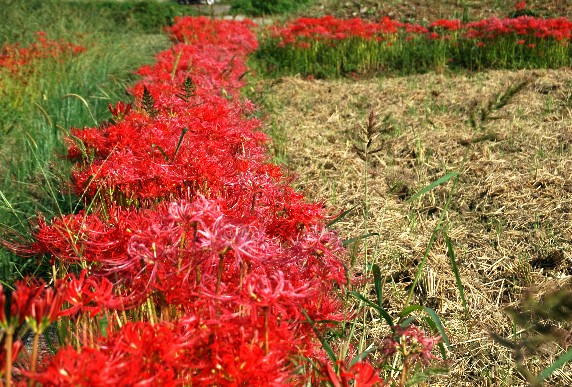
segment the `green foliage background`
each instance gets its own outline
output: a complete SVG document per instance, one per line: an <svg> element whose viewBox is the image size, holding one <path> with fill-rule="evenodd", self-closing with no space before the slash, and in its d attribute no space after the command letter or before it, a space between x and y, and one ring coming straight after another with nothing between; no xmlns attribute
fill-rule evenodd
<svg viewBox="0 0 572 387"><path fill-rule="evenodd" d="M255 16L266 15L272 15L281 14L294 11L302 6L309 4L312 0L233 0L231 4L233 13L238 13Z"/></svg>

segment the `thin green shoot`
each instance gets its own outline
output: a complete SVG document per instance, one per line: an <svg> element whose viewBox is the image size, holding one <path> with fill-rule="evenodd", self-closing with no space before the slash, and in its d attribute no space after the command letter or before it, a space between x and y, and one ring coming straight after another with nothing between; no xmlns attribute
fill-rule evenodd
<svg viewBox="0 0 572 387"><path fill-rule="evenodd" d="M62 99L63 99L71 97L76 98L82 102L85 107L86 107L89 114L92 119L95 126L99 125L97 120L93 114L89 105L87 101L81 95L73 93L69 93L64 95L63 94Z"/></svg>
<svg viewBox="0 0 572 387"><path fill-rule="evenodd" d="M425 193L444 182L454 178L453 185L449 193L445 206L441 212L439 219L433 231L428 244L426 248L421 262L418 267L417 271L406 301L406 305L410 304L413 297L414 292L424 268L426 262L430 251L438 235L441 231L441 227L451 203L452 197L458 181L459 173L455 172L445 175L419 192ZM413 196L419 197L420 195L416 194ZM430 190L426 188L431 187Z"/></svg>
<svg viewBox="0 0 572 387"><path fill-rule="evenodd" d="M447 247L447 253L449 257L456 282L462 302L463 307L466 314L468 317L468 310L463 286L461 280L457 265L454 251L452 243L448 235L444 229L443 234Z"/></svg>

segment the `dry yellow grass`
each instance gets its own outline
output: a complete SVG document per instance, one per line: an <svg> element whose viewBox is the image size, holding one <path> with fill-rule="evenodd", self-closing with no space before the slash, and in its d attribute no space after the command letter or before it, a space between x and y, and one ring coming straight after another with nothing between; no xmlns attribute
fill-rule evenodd
<svg viewBox="0 0 572 387"><path fill-rule="evenodd" d="M506 17L513 11L518 0L389 0L354 0L350 1L326 0L315 0L311 9L303 11L307 14L315 16L328 14L346 18L350 17L375 18L386 16L403 21L410 21L426 23L442 18L462 18L466 6L469 19L474 20L495 16L501 18ZM527 8L539 16L548 17L569 16L572 11L572 3L567 0L527 0Z"/></svg>
<svg viewBox="0 0 572 387"><path fill-rule="evenodd" d="M548 71L495 71L473 74L432 74L353 81L349 80L311 81L293 77L283 79L272 86L269 93L273 110L267 118L277 124L284 139L274 144L285 151L289 168L299 174L299 188L314 199L324 199L333 212L361 205L336 226L345 239L374 231L381 235L376 249L372 238L360 247L357 262L352 271L358 278L364 271L363 263L365 253L379 264L386 279L384 287L386 309L395 314L403 308L411 284L452 186L451 182L438 187L412 203L403 200L451 170L460 172L460 177L445 219L445 228L452 241L466 295L469 314L465 316L443 238L439 237L429 254L414 301L435 309L444 322L452 345L449 373L437 377L429 384L447 386L526 385L513 366L512 352L491 340L490 331L510 339L513 326L503 308L517 305L526 289L536 289L537 297L572 282L572 70L564 69ZM526 360L526 365L536 374L549 365L569 342L569 338ZM359 149L364 146L359 138L373 110L378 121L366 162ZM555 373L548 386L572 386L572 366L568 364ZM383 334L384 325L372 318L368 339L374 341ZM368 206L367 217L363 210L364 200Z"/></svg>

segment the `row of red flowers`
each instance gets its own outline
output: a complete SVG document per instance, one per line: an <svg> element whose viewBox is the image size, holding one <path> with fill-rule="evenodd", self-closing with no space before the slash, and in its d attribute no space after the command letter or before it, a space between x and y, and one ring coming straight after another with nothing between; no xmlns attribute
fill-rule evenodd
<svg viewBox="0 0 572 387"><path fill-rule="evenodd" d="M501 36L516 36L523 39L529 37L544 39L553 39L560 42L569 43L572 32L572 22L566 18L557 18L547 19L528 16L500 19L495 17L473 22L463 23L457 19L443 19L432 22L428 27L419 24L403 23L385 16L380 22L372 22L358 18L348 19L338 19L331 16L327 16L320 18L300 18L272 28L272 35L279 40L281 46L292 44L302 47L307 47L308 42L319 40L324 41L332 41L359 38L368 40L391 41L399 33L408 35L408 39L417 36L424 36L433 39L449 38L454 31L460 38L476 39L480 41L494 40Z"/></svg>
<svg viewBox="0 0 572 387"><path fill-rule="evenodd" d="M158 55L156 64L139 69L142 79L130 90L138 102L133 106L122 102L110 107L113 121L95 128L72 129L67 155L74 164L71 186L90 209L48 220L38 218L32 246L10 245L22 255L48 254L60 275L53 290L34 280L20 282L12 296L7 315L1 316L8 368L22 346L17 339L17 329L26 321L37 328L32 331L36 338L54 321L66 318L71 331L56 355L35 369L36 353L32 354L32 367L16 366L21 376L48 386L152 385L157 386L183 385L256 386L300 385L333 377L310 321L341 321L343 317L339 294L347 283L341 240L325 227L325 213L321 203L309 203L289 185L289 179L265 154L266 137L261 131L261 122L252 115L255 106L240 97L246 57L258 45L249 22L212 21L205 18L182 18L169 30L176 44ZM357 379L360 386L373 385L381 381L369 364L360 362L344 372L344 379Z"/></svg>
<svg viewBox="0 0 572 387"><path fill-rule="evenodd" d="M61 40L48 39L45 32L40 31L36 33L36 40L27 46L23 46L18 43L3 45L0 52L0 69L6 69L11 75L24 76L33 71L35 64L42 60L49 59L60 60L68 55L76 55L85 51L84 47Z"/></svg>
<svg viewBox="0 0 572 387"><path fill-rule="evenodd" d="M265 155L267 139L255 114L255 106L239 94L247 71L246 57L258 47L251 22L217 21L204 18L180 18L168 31L174 42L171 48L157 55L155 64L138 69L142 78L130 90L137 103L110 105L111 121L96 127L70 130L67 156L74 165L69 188L82 199L85 210L47 220L40 216L34 224L33 244L3 243L24 256L49 255L54 268L53 286L28 278L18 283L11 297L0 296L0 326L4 350L0 354L7 386L11 384L13 370L25 385L25 379L47 386L166 386L191 385L242 386L330 385L364 387L382 384L379 372L360 356L351 361L329 359L316 335L336 321L352 320L342 307L342 295L349 285L344 262L346 252L339 237L325 227L326 214L322 204L309 202L291 187L291 178ZM400 353L412 362L430 360L435 341L416 328L397 328L384 343L385 357ZM54 321L59 335L59 350L36 365L38 339ZM32 352L23 360L17 356L23 349L19 331L26 324L35 337Z"/></svg>

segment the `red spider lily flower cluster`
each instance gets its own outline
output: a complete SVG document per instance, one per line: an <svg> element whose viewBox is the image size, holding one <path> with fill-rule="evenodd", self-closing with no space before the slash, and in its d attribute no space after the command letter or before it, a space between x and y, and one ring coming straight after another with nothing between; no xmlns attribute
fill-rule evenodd
<svg viewBox="0 0 572 387"><path fill-rule="evenodd" d="M441 341L441 337L434 337L428 336L423 330L416 326L411 325L405 328L396 325L393 334L384 340L384 357L390 357L397 353L403 357L410 365L420 362L428 365L434 359L438 359L432 353L433 347Z"/></svg>
<svg viewBox="0 0 572 387"><path fill-rule="evenodd" d="M276 69L285 73L297 73L319 77L351 75L369 75L380 72L395 71L405 73L434 70L442 70L451 66L473 69L489 68L558 68L572 64L571 54L572 21L565 18L546 19L527 16L501 19L491 18L465 24L458 20L437 20L427 26L400 22L385 17L377 23L358 19L338 19L328 16L320 18L303 18L272 26L270 38L264 41L259 56L269 58L267 68L271 71Z"/></svg>
<svg viewBox="0 0 572 387"><path fill-rule="evenodd" d="M29 325L34 332L42 332L50 324L60 316L63 300L61 292L47 287L43 281L39 280L27 278L21 281L17 281L15 285L15 289L7 300L6 296L3 291L3 287L0 284L0 291L2 294L0 297L0 329L4 332L12 333L27 321Z"/></svg>
<svg viewBox="0 0 572 387"><path fill-rule="evenodd" d="M0 67L8 70L10 74L23 77L33 71L34 65L38 60L47 59L60 59L68 55L76 55L86 50L84 47L60 40L59 41L48 39L45 33L41 31L36 33L36 41L26 47L22 47L19 43L11 44L4 44L0 52Z"/></svg>
<svg viewBox="0 0 572 387"><path fill-rule="evenodd" d="M522 11L526 9L527 5L526 1L520 1L515 4L515 10L518 11Z"/></svg>
<svg viewBox="0 0 572 387"><path fill-rule="evenodd" d="M463 26L467 38L485 40L493 40L503 36L513 36L519 39L525 37L543 39L552 39L559 42L569 43L572 35L572 22L566 18L559 18L545 19L528 16L521 16L517 18L512 18L500 19L496 18L484 19L480 21L468 23Z"/></svg>
<svg viewBox="0 0 572 387"><path fill-rule="evenodd" d="M15 369L11 366L16 362L23 346L20 335L26 326L34 333L36 340L46 330L49 325L55 321L62 315L61 310L64 299L62 288L50 288L41 280L26 278L15 283L15 290L7 296L1 284L0 286L0 378L5 376L6 385L11 386L12 373ZM32 354L32 369L35 369L36 351L36 346Z"/></svg>
<svg viewBox="0 0 572 387"><path fill-rule="evenodd" d="M266 232L262 221L249 222L223 213L222 200L214 201L199 196L192 202L184 200L162 203L152 209L112 208L104 221L98 213L87 215L81 213L54 220L50 225L42 223L39 228L33 250L42 253L48 253L56 260L67 263L85 263L91 267L92 275L88 279L83 271L79 279L72 278L67 282L68 294L74 292L78 295L67 299L74 307L67 315L79 311L97 311L103 307L129 307L140 306L150 297L186 312L204 307L201 295L207 295L214 299L221 298L229 309L239 309L256 319L260 312L267 309L284 318L300 320L302 307L314 318L334 318L338 305L335 298L335 284L344 284L344 269L340 260L342 246L336 235L316 224L287 241ZM107 278L114 282L117 291L121 291L114 300ZM210 313L212 305L206 305L205 313Z"/></svg>
<svg viewBox="0 0 572 387"><path fill-rule="evenodd" d="M258 46L249 22L216 21L204 18L181 18L168 30L175 42L174 46L158 55L156 64L139 69L142 78L131 90L137 103L109 105L113 121L96 128L73 129L69 141L68 157L74 164L71 187L92 204L93 211L62 216L48 221L40 217L35 224L35 243L19 252L49 255L55 264L88 267L77 276L72 274L56 282L64 306L58 315L71 317L78 325L108 317L111 325L97 337L77 334L77 346L62 348L40 372L25 372L26 377L46 385L128 385L173 386L177 385L260 386L302 385L310 376L296 373L305 359L324 355L309 318L314 321L342 320L339 294L347 283L343 260L345 251L338 236L325 228L325 212L321 203L310 203L294 190L280 168L270 163L265 148L267 139L253 114L254 105L241 97L246 56ZM378 380L375 372L360 363L345 372L343 377L369 386Z"/></svg>
<svg viewBox="0 0 572 387"><path fill-rule="evenodd" d="M359 38L367 40L390 41L400 34L405 34L408 39L415 35L432 39L449 37L448 33L458 31L460 38L475 39L494 39L500 36L527 36L544 39L552 38L558 41L570 41L572 26L572 21L565 18L557 18L547 19L525 16L514 18L499 19L495 17L465 24L458 20L451 20L443 19L432 22L428 28L416 24L404 23L384 17L380 22L371 22L359 19L337 19L331 16L326 16L321 18L302 18L291 21L283 25L277 25L272 28L273 36L279 40L279 46L293 45L299 47L309 47L309 43L317 41L336 41Z"/></svg>
<svg viewBox="0 0 572 387"><path fill-rule="evenodd" d="M298 45L305 48L308 42L318 40L324 41L333 40L342 40L355 38L384 40L387 35L396 34L405 24L387 17L383 18L379 23L367 21L359 18L345 19L339 19L332 16L326 16L319 18L310 18L304 17L289 22L284 25L277 25L270 28L273 35L281 40L280 45L283 46L291 44Z"/></svg>

